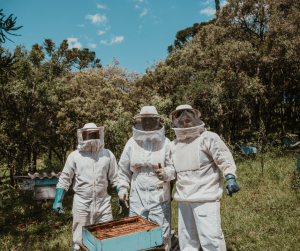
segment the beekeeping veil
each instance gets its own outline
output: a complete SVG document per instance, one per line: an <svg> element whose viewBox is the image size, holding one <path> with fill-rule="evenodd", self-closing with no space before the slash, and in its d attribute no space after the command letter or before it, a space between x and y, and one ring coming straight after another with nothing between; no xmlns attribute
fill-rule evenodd
<svg viewBox="0 0 300 251"><path fill-rule="evenodd" d="M161 121L164 119L163 116L159 115L155 107L153 106L145 106L141 109L140 114L134 116L135 122L134 128L138 130L145 131L151 131L160 130L162 127Z"/></svg>
<svg viewBox="0 0 300 251"><path fill-rule="evenodd" d="M198 126L203 124L203 123L200 118L201 114L200 111L194 109L189 105L181 105L177 107L176 110L171 113L170 116L169 116L172 121L172 127L175 128L186 128Z"/></svg>
<svg viewBox="0 0 300 251"><path fill-rule="evenodd" d="M131 163L131 167L134 169L144 166L150 165L151 166L157 166L159 162L164 166L164 152L163 148L165 140L165 132L164 128L161 123L164 118L159 114L154 106L146 106L141 109L140 113L134 117L135 121L135 124L133 128L133 149ZM148 149L145 149L144 141L150 141L152 146ZM149 155L150 152L151 158L150 162L145 162L146 160L142 157Z"/></svg>
<svg viewBox="0 0 300 251"><path fill-rule="evenodd" d="M93 123L86 123L83 128L77 130L78 144L78 150L82 152L99 151L104 147L104 127L98 127Z"/></svg>
<svg viewBox="0 0 300 251"><path fill-rule="evenodd" d="M189 105L179 105L169 116L170 119L172 119L172 128L175 132L176 136L176 140L174 141L175 147L174 162L175 168L177 172L189 171L198 170L200 164L199 159L200 136L203 131L205 131L204 124L200 118L201 114L200 111L194 109Z"/></svg>

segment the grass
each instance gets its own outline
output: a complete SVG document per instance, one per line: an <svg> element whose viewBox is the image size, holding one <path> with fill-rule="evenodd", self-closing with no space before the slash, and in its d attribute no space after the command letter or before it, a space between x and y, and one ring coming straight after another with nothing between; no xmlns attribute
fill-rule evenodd
<svg viewBox="0 0 300 251"><path fill-rule="evenodd" d="M261 250L265 251L272 250L300 250L300 172L296 172L296 159L293 154L286 152L280 153L266 153L264 161L264 175L261 174L261 161L257 159L246 158L237 160L238 183L242 189L232 197L224 196L221 201L221 211L222 227L226 242L228 251L243 250ZM0 250L69 250L72 242L72 218L71 213L73 192L71 188L67 193L63 202L66 214L62 216L56 216L52 210L52 200L39 204L31 198L32 194L28 192L24 193L18 190L13 190L2 197L0 201ZM112 196L112 205L114 220L128 216L128 210L119 215L117 211L117 196L115 190L109 189L109 192ZM176 201L172 201L172 229L177 230L177 208ZM6 183L9 179L1 179Z"/></svg>

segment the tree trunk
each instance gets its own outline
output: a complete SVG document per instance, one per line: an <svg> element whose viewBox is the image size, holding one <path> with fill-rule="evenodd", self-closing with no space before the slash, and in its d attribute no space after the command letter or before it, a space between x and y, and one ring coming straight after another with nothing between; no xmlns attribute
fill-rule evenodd
<svg viewBox="0 0 300 251"><path fill-rule="evenodd" d="M10 185L13 186L14 186L14 177L13 179L14 172L14 168L12 164L8 158L8 166L10 170Z"/></svg>
<svg viewBox="0 0 300 251"><path fill-rule="evenodd" d="M76 145L77 142L75 138L73 145L73 151L77 150L76 149L77 143Z"/></svg>
<svg viewBox="0 0 300 251"><path fill-rule="evenodd" d="M33 164L33 173L37 172L37 153L34 149L33 154L32 162Z"/></svg>
<svg viewBox="0 0 300 251"><path fill-rule="evenodd" d="M28 168L28 172L31 172L32 171L31 164L31 150L29 147L27 150L27 162L29 166Z"/></svg>
<svg viewBox="0 0 300 251"><path fill-rule="evenodd" d="M281 102L281 133L283 137L286 133L285 130L284 120L285 112L283 104Z"/></svg>
<svg viewBox="0 0 300 251"><path fill-rule="evenodd" d="M219 133L219 136L222 137L224 136L224 130L223 119L221 119L223 118L219 119L219 127L218 125L219 131L218 129Z"/></svg>
<svg viewBox="0 0 300 251"><path fill-rule="evenodd" d="M51 146L49 149L49 153L48 158L51 162L52 159L52 153Z"/></svg>
<svg viewBox="0 0 300 251"><path fill-rule="evenodd" d="M220 9L220 1L219 0L215 0L216 10L216 16L218 17Z"/></svg>

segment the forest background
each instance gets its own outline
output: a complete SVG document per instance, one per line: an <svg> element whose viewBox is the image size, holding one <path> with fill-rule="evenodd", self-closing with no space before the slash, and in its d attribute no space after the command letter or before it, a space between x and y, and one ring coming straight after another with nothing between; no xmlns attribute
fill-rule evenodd
<svg viewBox="0 0 300 251"><path fill-rule="evenodd" d="M69 49L66 39L59 45L55 45L49 38L41 45L35 44L30 51L18 44L12 54L4 48L5 39L9 39L4 33L0 33L2 40L0 47L0 153L2 198L19 186L13 176L37 171L38 161L43 161L43 171L61 171L68 154L77 148L76 130L90 121L105 127L105 146L113 152L119 160L125 144L132 134L133 116L145 105L154 105L165 118L166 136L171 140L176 139L167 115L181 104L189 104L200 110L207 129L218 133L231 148L232 152L239 151L242 144L258 141L265 150L273 138L279 139L286 134L299 134L300 92L300 38L299 34L300 22L300 2L295 0L227 0L228 4L221 9L217 9L216 18L204 23L199 23L178 32L174 44L168 47L169 54L165 60L157 62L142 75L120 68L118 60L114 58L113 64L102 66L94 53L86 49ZM2 30L6 27L5 17L1 14ZM10 24L15 21L10 15Z"/></svg>

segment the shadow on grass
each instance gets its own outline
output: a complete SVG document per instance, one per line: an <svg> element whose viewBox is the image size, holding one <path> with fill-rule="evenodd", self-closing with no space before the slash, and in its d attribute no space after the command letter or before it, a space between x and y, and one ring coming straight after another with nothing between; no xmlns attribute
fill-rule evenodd
<svg viewBox="0 0 300 251"><path fill-rule="evenodd" d="M64 197L63 203L65 214L63 215L56 215L52 208L53 200L45 200L38 202L32 198L33 191L24 191L16 190L4 198L0 202L0 250L31 250L32 245L42 247L37 250L65 250L71 246L71 241L65 244L63 249L59 244L59 235L68 236L68 239L72 239L72 221L73 219L71 214L72 208L72 204L74 193L71 187ZM129 210L125 207L120 215L117 205L118 197L116 192L113 188L109 187L107 192L112 196L111 203L114 220L122 218L128 217ZM53 247L47 247L47 243L52 242L57 242L57 248Z"/></svg>
<svg viewBox="0 0 300 251"><path fill-rule="evenodd" d="M32 198L33 191L27 191L25 192L16 190L8 196L3 198L0 203L0 243L4 250L9 250L13 249L18 250L26 248L36 242L46 240L48 241L56 237L56 233L61 232L61 228L67 227L71 227L72 218L71 217L71 210L73 191L68 191L63 202L65 209L65 215L61 216L56 215L52 209L53 200L44 200L39 203Z"/></svg>

